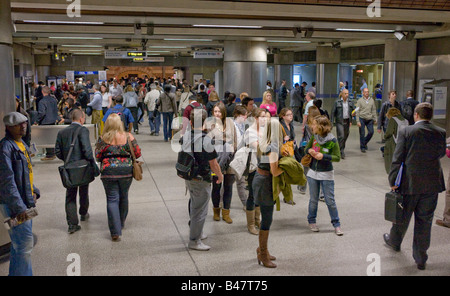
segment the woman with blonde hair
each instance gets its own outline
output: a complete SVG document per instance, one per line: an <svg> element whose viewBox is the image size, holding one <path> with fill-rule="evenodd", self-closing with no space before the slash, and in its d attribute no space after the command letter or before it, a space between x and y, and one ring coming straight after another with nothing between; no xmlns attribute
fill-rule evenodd
<svg viewBox="0 0 450 296"><path fill-rule="evenodd" d="M131 149L133 149L136 158L141 157L141 151L135 138L129 133L124 131L124 126L119 115L114 112L107 117L102 135L99 139L96 145L96 159L100 162L101 178L105 191L107 199L107 205L108 223L111 235L112 241L119 241L122 234L122 232L128 212L128 192L132 182L133 167Z"/></svg>
<svg viewBox="0 0 450 296"><path fill-rule="evenodd" d="M283 172L278 165L280 157L281 147L283 140L283 134L280 122L276 119L271 119L266 122L262 128L262 136L259 137L257 151L257 169L252 186L255 202L259 206L261 213L261 221L259 233L259 246L257 249L257 255L258 263L270 268L274 268L277 266L271 261L276 259L270 255L267 247L270 227L272 223L273 219L274 204L273 195L272 178L281 175Z"/></svg>
<svg viewBox="0 0 450 296"><path fill-rule="evenodd" d="M272 117L276 116L277 114L277 106L275 102L273 102L272 92L268 90L263 93L262 105L261 103L260 108L267 109L270 113Z"/></svg>
<svg viewBox="0 0 450 296"><path fill-rule="evenodd" d="M208 101L206 105L206 109L208 113L208 116L213 116L212 112L213 108L216 104L220 102L220 99L217 92L216 91L212 91L209 96L209 97ZM205 102L201 102L199 103L203 103Z"/></svg>

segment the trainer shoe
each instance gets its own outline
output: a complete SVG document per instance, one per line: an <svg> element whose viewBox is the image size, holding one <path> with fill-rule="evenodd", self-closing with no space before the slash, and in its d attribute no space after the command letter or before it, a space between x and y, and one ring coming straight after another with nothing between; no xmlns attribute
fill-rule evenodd
<svg viewBox="0 0 450 296"><path fill-rule="evenodd" d="M195 250L202 251L206 251L210 250L210 246L206 245L200 240L193 241L195 240L190 240L188 246L188 248Z"/></svg>
<svg viewBox="0 0 450 296"><path fill-rule="evenodd" d="M319 229L315 223L311 224L309 224L309 227L311 231L315 232L319 232Z"/></svg>

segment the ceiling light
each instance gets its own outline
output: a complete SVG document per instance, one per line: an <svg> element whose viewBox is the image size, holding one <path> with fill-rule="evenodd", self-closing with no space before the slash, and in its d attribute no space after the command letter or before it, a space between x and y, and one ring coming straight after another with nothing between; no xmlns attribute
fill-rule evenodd
<svg viewBox="0 0 450 296"><path fill-rule="evenodd" d="M185 46L148 46L151 48L162 48L175 49L179 49L188 48Z"/></svg>
<svg viewBox="0 0 450 296"><path fill-rule="evenodd" d="M81 49L77 49L75 50L68 50L71 52L101 52L104 50L99 50L87 49L85 50Z"/></svg>
<svg viewBox="0 0 450 296"><path fill-rule="evenodd" d="M103 53L93 52L75 52L72 54L77 55L103 55Z"/></svg>
<svg viewBox="0 0 450 296"><path fill-rule="evenodd" d="M205 27L212 28L216 27L217 28L238 28L255 29L259 29L263 27L261 26L257 26L247 25L249 26L243 25L193 25L193 27Z"/></svg>
<svg viewBox="0 0 450 296"><path fill-rule="evenodd" d="M48 38L53 39L69 39L86 40L100 40L104 38L100 37L77 37L73 36L61 37L54 37L52 36Z"/></svg>
<svg viewBox="0 0 450 296"><path fill-rule="evenodd" d="M147 51L147 53L168 53L171 51L165 51L161 50L163 51Z"/></svg>
<svg viewBox="0 0 450 296"><path fill-rule="evenodd" d="M178 39L166 38L163 40L168 41L199 41L210 42L214 40L210 39Z"/></svg>
<svg viewBox="0 0 450 296"><path fill-rule="evenodd" d="M306 41L290 40L267 40L267 42L274 43L311 43L311 41Z"/></svg>
<svg viewBox="0 0 450 296"><path fill-rule="evenodd" d="M394 33L395 37L399 40L402 40L405 36L405 34L401 32L396 32Z"/></svg>
<svg viewBox="0 0 450 296"><path fill-rule="evenodd" d="M39 20L23 20L24 23L28 23L47 24L74 24L93 25L97 25L104 24L104 22L88 22L80 21L82 22L76 21L57 21L47 20L43 21Z"/></svg>
<svg viewBox="0 0 450 296"><path fill-rule="evenodd" d="M367 32L384 33L391 33L395 32L395 30L377 29L359 29L341 28L337 28L336 31L341 31L358 32Z"/></svg>
<svg viewBox="0 0 450 296"><path fill-rule="evenodd" d="M104 46L98 45L61 45L59 46L66 47L73 47L88 48L100 48Z"/></svg>

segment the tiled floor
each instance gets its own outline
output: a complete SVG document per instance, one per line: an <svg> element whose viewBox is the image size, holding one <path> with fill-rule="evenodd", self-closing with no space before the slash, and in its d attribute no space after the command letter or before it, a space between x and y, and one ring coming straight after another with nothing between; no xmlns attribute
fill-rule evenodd
<svg viewBox="0 0 450 296"><path fill-rule="evenodd" d="M81 231L68 235L64 209L65 191L60 181L57 169L61 161L42 162L35 157L35 183L40 188L42 196L38 203L39 215L33 222L33 229L38 239L32 254L34 275L66 275L73 263L68 256L75 253L80 257L80 275L140 275L213 276L322 275L338 275L365 276L375 265L380 266L380 275L450 275L450 230L433 224L431 244L427 268L424 272L417 269L412 256L412 224L407 232L400 254L385 247L382 235L390 230L390 224L384 220L384 195L389 189L380 150L380 135L376 133L369 145L369 151L364 154L359 151L359 137L357 127L352 127L346 150L347 158L335 164L335 195L344 234L341 238L335 235L325 203L319 203L318 219L319 233L312 233L308 228L306 221L309 193L302 195L294 188L295 207L282 203L281 210L275 213L269 239L269 251L277 257L277 269L270 269L257 265L255 249L258 245L258 237L249 233L246 227L246 216L235 189L233 195L231 214L233 224L213 221L211 205L205 226L205 233L209 236L205 243L212 247L207 253L187 249L188 231L187 198L183 180L176 176L174 167L177 154L172 151L170 144L163 141L162 132L159 137L150 136L148 123L144 122L137 138L145 159L144 180L132 183L129 200L131 206L121 242L111 242L107 222L105 192L99 178L90 185L90 220L81 223ZM434 219L441 218L444 206L444 193L441 193ZM0 275L8 275L8 257L0 260ZM446 179L450 168L450 161L446 157L442 162ZM297 125L297 135L302 135Z"/></svg>

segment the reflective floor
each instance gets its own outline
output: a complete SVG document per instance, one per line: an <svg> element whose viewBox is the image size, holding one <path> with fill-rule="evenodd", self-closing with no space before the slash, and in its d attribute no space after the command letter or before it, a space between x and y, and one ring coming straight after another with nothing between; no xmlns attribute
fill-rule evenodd
<svg viewBox="0 0 450 296"><path fill-rule="evenodd" d="M85 276L100 275L249 276L290 275L333 276L362 276L376 272L384 276L395 275L450 275L450 229L433 224L431 246L428 252L429 258L425 272L418 270L412 257L413 224L411 224L404 240L401 252L397 253L385 246L382 235L390 230L390 223L384 220L384 196L389 188L380 149L382 137L376 133L369 145L369 150L364 154L359 151L359 135L356 127L352 127L346 150L347 159L335 164L335 196L344 235L340 237L335 235L325 203L320 202L317 223L321 232L315 233L310 231L306 220L309 194L302 195L293 187L296 205L281 204L281 210L275 212L269 239L269 249L271 254L277 257L275 270L258 266L255 249L258 245L258 237L249 233L246 227L246 216L234 185L231 213L233 224L213 221L211 203L204 230L208 237L204 242L212 248L207 252L194 251L187 248L188 238L188 198L185 194L184 181L177 176L174 168L177 154L172 151L170 144L163 141L162 131L158 137L151 136L147 120L140 128L140 134L136 135L145 161L143 181L133 181L130 191L128 216L121 242L111 242L107 221L105 192L99 178L90 185L90 220L81 223L82 230L68 235L64 209L65 199L65 190L61 184L57 168L63 163L59 161L42 162L35 156L35 184L40 188L42 195L38 203L39 216L33 220L33 231L38 239L32 254L34 274L39 276L52 275L62 276L74 271ZM441 193L434 219L442 218L445 194ZM0 275L7 275L9 263L6 257L0 260ZM446 181L450 167L450 159L444 158L442 162ZM296 125L296 135L300 137L300 127Z"/></svg>

